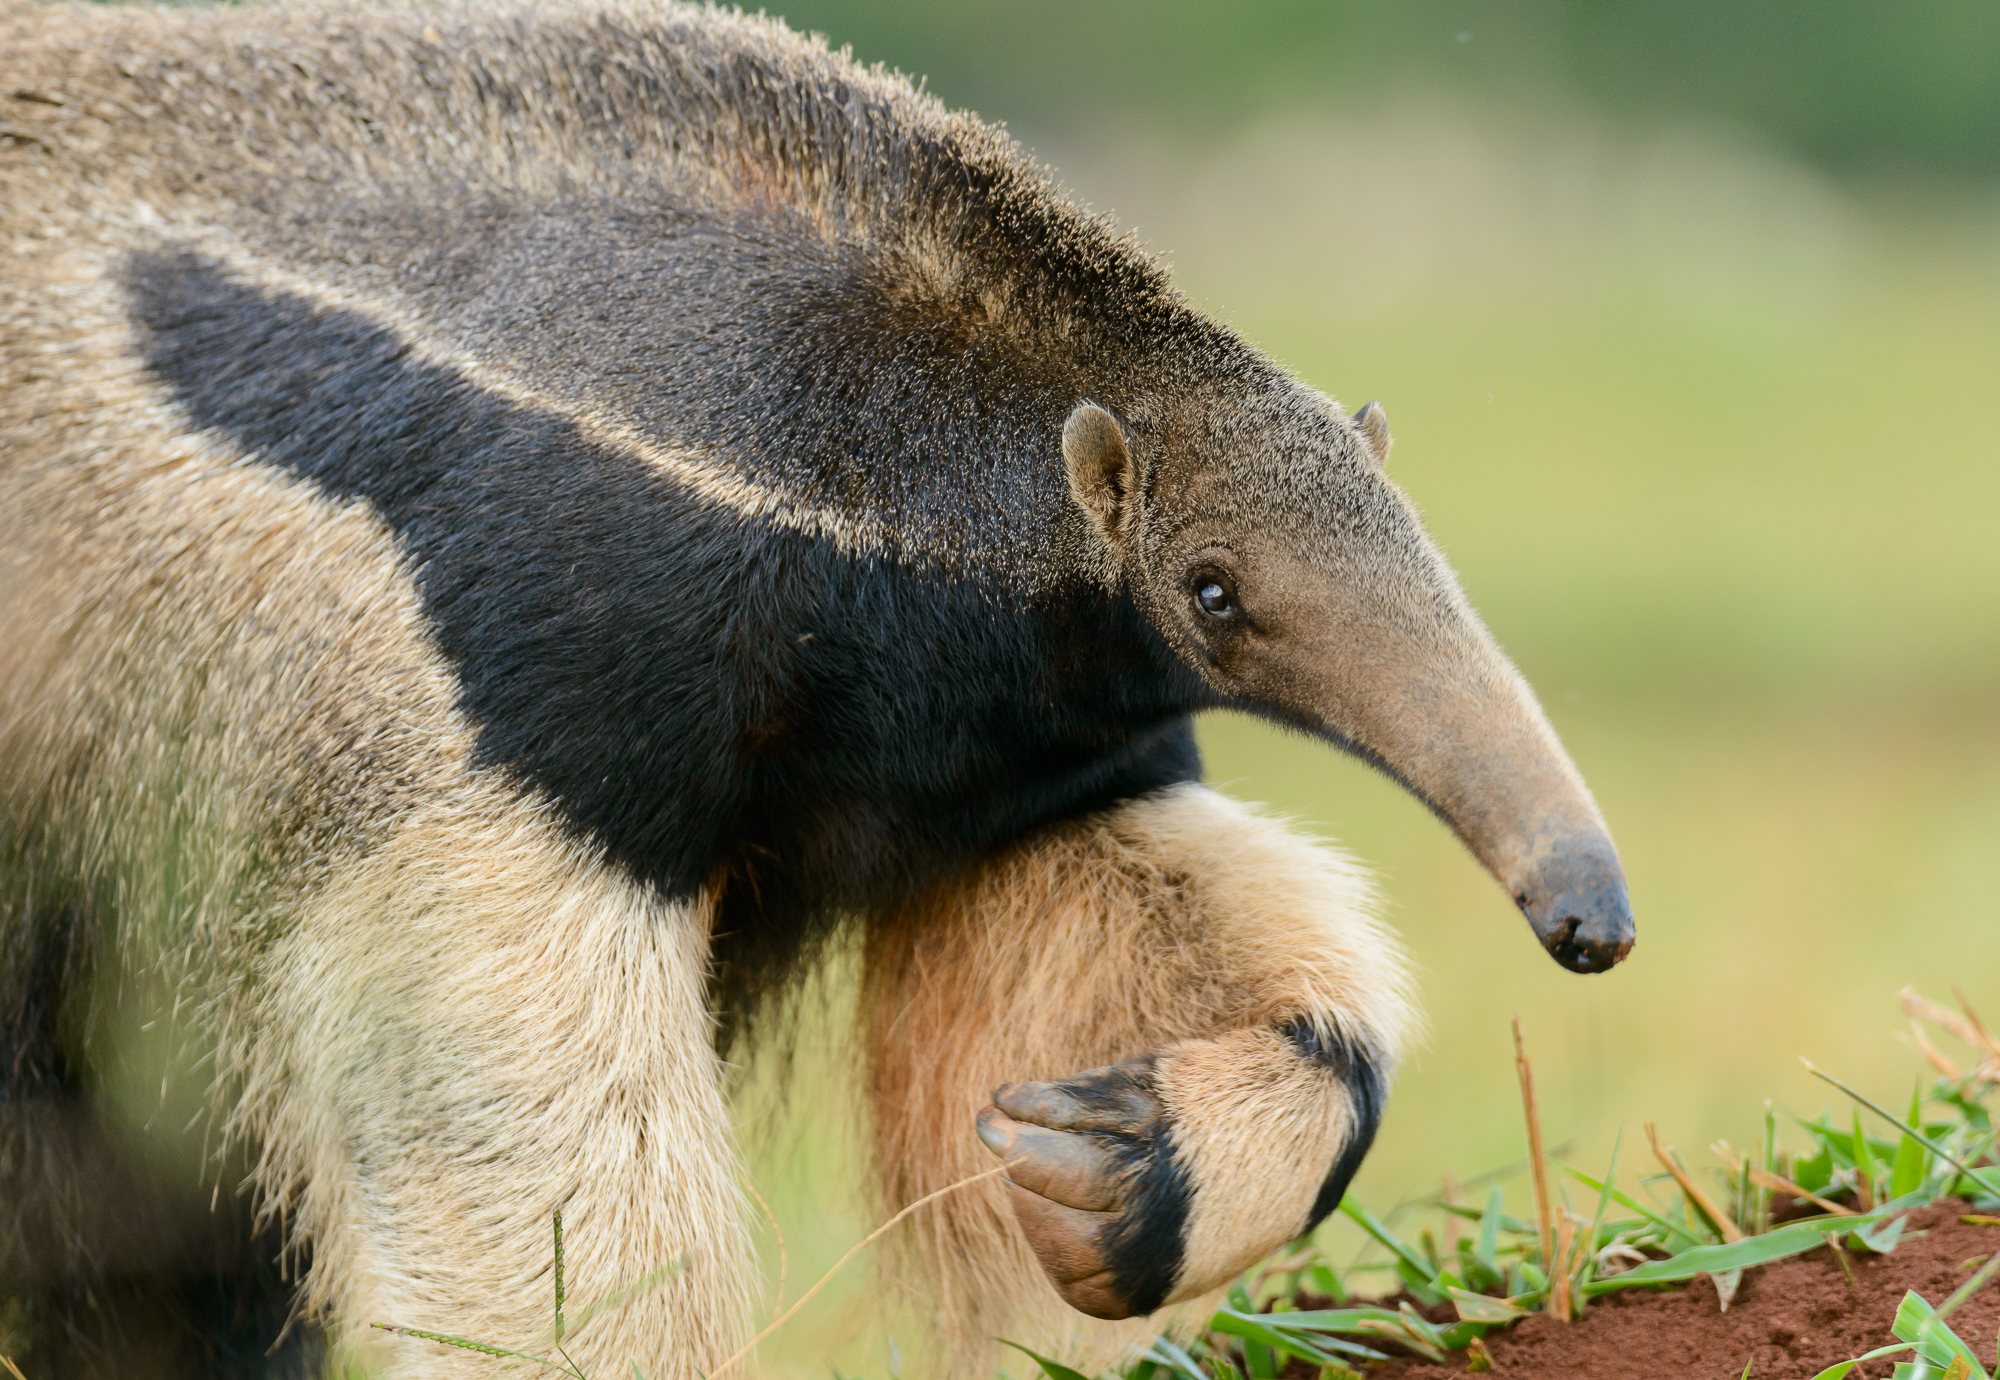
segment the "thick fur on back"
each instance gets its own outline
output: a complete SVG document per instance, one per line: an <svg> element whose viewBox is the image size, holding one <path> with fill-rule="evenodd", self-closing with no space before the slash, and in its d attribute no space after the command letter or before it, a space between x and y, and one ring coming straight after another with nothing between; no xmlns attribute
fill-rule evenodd
<svg viewBox="0 0 2000 1380"><path fill-rule="evenodd" d="M7 36L14 86L61 103L19 100L5 149L6 231L31 246L10 285L17 341L68 336L73 301L32 285L74 279L117 324L165 406L335 500L366 499L396 530L488 764L505 764L622 864L678 896L728 875L724 981L746 993L795 956L815 917L906 893L964 856L1051 818L1192 772L1180 714L1206 697L1125 601L1086 577L1101 563L1047 443L1073 399L1089 391L1140 412L1183 379L1270 369L1177 301L1156 267L1064 200L1000 133L769 23L710 10L118 13L17 19ZM43 413L60 368L7 403L15 451L48 452ZM1064 642L1076 626L1102 627L1087 665ZM1119 745L1136 721L1163 732Z"/></svg>

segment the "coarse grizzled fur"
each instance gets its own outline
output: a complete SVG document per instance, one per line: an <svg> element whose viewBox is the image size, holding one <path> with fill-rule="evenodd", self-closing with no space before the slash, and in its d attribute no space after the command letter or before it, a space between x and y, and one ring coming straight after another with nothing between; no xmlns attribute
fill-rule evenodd
<svg viewBox="0 0 2000 1380"><path fill-rule="evenodd" d="M573 1295L602 1294L672 1262L667 1278L567 1344L593 1373L712 1374L747 1339L752 1285L720 1060L846 917L865 929L861 1019L885 1205L900 1205L1005 1159L1008 1172L924 1208L904 1254L942 1334L936 1366L987 1374L983 1342L1000 1330L1107 1361L1327 1215L1366 1152L1413 1021L1405 964L1345 861L1200 787L1190 715L1229 706L1296 724L1383 766L1426 800L1497 873L1559 961L1588 972L1622 958L1632 933L1614 850L1581 780L1391 484L1381 411L1349 417L1178 298L1159 266L1064 196L1001 132L762 18L634 0L557 7L78 9L0 4L0 607L0 1321L43 1374L308 1375L373 1319L523 1345L545 1320L549 1213L565 1212ZM478 1357L408 1343L379 1353L386 1374L470 1374Z"/></svg>

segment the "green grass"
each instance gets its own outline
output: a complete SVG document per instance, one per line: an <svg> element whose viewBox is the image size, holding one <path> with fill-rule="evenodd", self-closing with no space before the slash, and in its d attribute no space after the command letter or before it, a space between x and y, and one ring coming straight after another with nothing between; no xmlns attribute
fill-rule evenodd
<svg viewBox="0 0 2000 1380"><path fill-rule="evenodd" d="M1854 1116L1796 1119L1785 1133L1767 1103L1762 1135L1745 1155L1716 1147L1725 1164L1702 1183L1669 1147L1653 1151L1664 1172L1637 1175L1631 1193L1621 1189L1617 1158L1597 1177L1550 1155L1541 1171L1568 1178L1527 1221L1509 1214L1498 1175L1477 1206L1437 1196L1405 1206L1385 1222L1350 1194L1340 1212L1363 1230L1372 1250L1342 1266L1309 1241L1238 1283L1199 1340L1181 1348L1163 1340L1119 1380L1275 1380L1290 1357L1320 1366L1322 1377L1350 1376L1369 1362L1408 1354L1485 1369L1482 1338L1538 1311L1577 1321L1603 1296L1626 1289L1673 1286L1707 1274L1725 1298L1733 1296L1745 1270L1820 1248L1868 1257L1897 1249L1906 1213L1944 1197L1965 1198L1982 1210L2000 1209L2000 1166L1975 1167L1994 1148L1997 1133L1990 1104L2000 1076L2000 1045L1976 1021L1918 1003L1913 1010L1940 1018L1972 1044L1974 1067L1944 1072L1902 1117L1840 1080L1819 1074L1854 1103ZM1872 1353L1916 1352L1897 1377L1937 1376L1963 1356L1962 1380L1989 1380L1988 1373L1947 1322L1953 1312L2000 1273L2000 1257L1936 1306L1911 1292L1893 1326L1899 1344ZM1828 1212L1773 1224L1774 1192L1789 1198L1794 1187L1826 1200ZM1457 1320L1434 1324L1403 1301L1366 1302L1389 1291L1429 1308L1449 1304ZM1050 1380L1081 1380L1073 1370L1037 1357ZM1301 1309L1300 1298L1325 1294L1335 1307ZM1838 1380L1852 1362L1825 1371L1819 1380Z"/></svg>
<svg viewBox="0 0 2000 1380"><path fill-rule="evenodd" d="M1648 1126L1645 1134L1660 1172L1621 1177L1618 1149L1597 1176L1548 1153L1475 1182L1484 1199L1473 1205L1457 1190L1401 1206L1385 1220L1350 1193L1338 1211L1363 1233L1368 1249L1342 1264L1312 1240L1301 1241L1239 1281L1199 1337L1180 1344L1162 1336L1115 1380L1275 1380L1292 1359L1318 1366L1323 1380L1353 1380L1366 1365L1404 1354L1486 1370L1485 1337L1539 1311L1576 1323L1604 1296L1627 1289L1672 1287L1705 1275L1727 1302L1746 1270L1824 1247L1840 1258L1888 1254L1901 1242L1907 1212L1946 1197L1965 1199L1982 1210L2000 1209L2000 1166L1979 1167L2000 1138L1991 1103L2000 1083L2000 1044L1971 1011L1952 1012L1906 992L1903 1009L1958 1038L1973 1053L1971 1067L1958 1068L1912 1020L1917 1044L1939 1075L1902 1116L1836 1077L1811 1070L1852 1102L1851 1116L1781 1119L1766 1102L1761 1134L1744 1154L1720 1142L1706 1183ZM1899 1379L1992 1380L1978 1358L1949 1325L1949 1317L2000 1273L1999 1255L1938 1304L1907 1294L1891 1329L1898 1341L1855 1360L1914 1352L1896 1368ZM563 1340L627 1300L672 1273L671 1265L566 1318L562 1223L558 1213L553 1229L553 1322L543 1335L518 1350L482 1340L377 1323L377 1327L411 1341L460 1349L591 1380L563 1348ZM1539 1110L1518 1025L1515 1034L1526 1144L1540 1146ZM1502 1179L1527 1177L1536 1207L1527 1219L1509 1213ZM1064 1363L1008 1341L1050 1380L1091 1380ZM1808 1200L1825 1211L1777 1222L1772 1211L1780 1198ZM1840 1380L1855 1361L1825 1370L1817 1380ZM1456 1317L1439 1323L1425 1316L1447 1305ZM889 1230L914 1205L860 1243Z"/></svg>

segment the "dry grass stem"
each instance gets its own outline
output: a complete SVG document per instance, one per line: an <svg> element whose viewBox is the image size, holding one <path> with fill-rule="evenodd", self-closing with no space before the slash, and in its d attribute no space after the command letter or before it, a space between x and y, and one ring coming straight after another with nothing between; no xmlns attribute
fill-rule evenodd
<svg viewBox="0 0 2000 1380"><path fill-rule="evenodd" d="M1719 1141L1710 1149L1734 1172L1746 1172L1753 1183L1770 1191L1789 1195L1800 1201L1810 1202L1828 1212L1837 1215L1859 1215L1854 1209L1819 1196L1805 1189L1792 1180L1759 1167L1745 1156L1738 1155L1724 1142Z"/></svg>
<svg viewBox="0 0 2000 1380"><path fill-rule="evenodd" d="M772 1308L774 1315L782 1309L788 1264L785 1238L774 1212L754 1183L746 1175L744 1185L763 1212L773 1231L779 1256L778 1278Z"/></svg>
<svg viewBox="0 0 2000 1380"><path fill-rule="evenodd" d="M1003 1164L934 1191L906 1206L848 1250L831 1268L788 1309L729 1357L709 1376L709 1380L718 1380L800 1310L813 1297L858 1253L916 1211L937 1199L964 1187L1003 1174L1011 1166Z"/></svg>
<svg viewBox="0 0 2000 1380"><path fill-rule="evenodd" d="M2000 1055L2000 1045L1971 1006L1963 991L1954 983L1951 989L1958 1002L1965 1018L1974 1029L1978 1037L1978 1045L1991 1054Z"/></svg>
<svg viewBox="0 0 2000 1380"><path fill-rule="evenodd" d="M1964 1076L1927 1038L1918 1022L1912 1018L1910 1025L1912 1041L1925 1059L1946 1079L1957 1082Z"/></svg>
<svg viewBox="0 0 2000 1380"><path fill-rule="evenodd" d="M1645 1130L1655 1157L1675 1180L1687 1198L1723 1237L1727 1243L1743 1239L1744 1233L1733 1220L1692 1177L1669 1147L1663 1148L1660 1144L1655 1123L1646 1123Z"/></svg>
<svg viewBox="0 0 2000 1380"><path fill-rule="evenodd" d="M1751 1165L1748 1170L1752 1181L1767 1189L1788 1194L1800 1201L1807 1201L1835 1215L1859 1215L1856 1210L1809 1192L1791 1180Z"/></svg>
<svg viewBox="0 0 2000 1380"><path fill-rule="evenodd" d="M0 1355L0 1366L4 1366L9 1375L15 1380L26 1380L26 1378L10 1357Z"/></svg>
<svg viewBox="0 0 2000 1380"><path fill-rule="evenodd" d="M1918 1029L1915 1036L1918 1047L1928 1060L1946 1076L1955 1080L1970 1076L1986 1083L2000 1083L2000 1042L1973 1010L1963 994L1954 986L1953 991L1961 1006L1961 1012L1954 1012L1924 998L1912 988L1905 988L1899 995L1899 1004L1904 1012L1915 1020L1927 1021L1944 1029L1970 1048L1977 1055L1978 1065L1969 1075L1963 1074L1933 1048Z"/></svg>
<svg viewBox="0 0 2000 1380"><path fill-rule="evenodd" d="M1550 1283L1550 1312L1560 1321L1566 1322L1572 1319L1571 1278L1574 1238L1574 1227L1571 1215L1566 1212L1560 1215L1557 1246Z"/></svg>
<svg viewBox="0 0 2000 1380"><path fill-rule="evenodd" d="M1517 1014L1513 1019L1513 1033L1517 1056L1517 1072L1520 1080L1529 1145L1529 1154L1536 1205L1537 1223L1544 1265L1553 1276L1559 1273L1542 1135L1534 1089L1532 1068L1527 1056L1520 1019ZM1554 1306L1555 1297L1552 1292L1552 1310L1561 1321L1568 1321L1566 1289L1561 1296L1562 1310L1558 1313ZM1554 1290L1554 1278L1549 1282Z"/></svg>

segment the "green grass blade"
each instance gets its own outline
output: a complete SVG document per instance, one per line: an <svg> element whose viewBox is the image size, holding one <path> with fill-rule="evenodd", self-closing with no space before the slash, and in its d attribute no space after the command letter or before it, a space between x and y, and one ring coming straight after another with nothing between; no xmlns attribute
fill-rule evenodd
<svg viewBox="0 0 2000 1380"><path fill-rule="evenodd" d="M1955 1358L1964 1358L1976 1380L1990 1380L1971 1347L1963 1341L1925 1300L1913 1291L1907 1291L1899 1307L1891 1331L1899 1340L1916 1345L1919 1357L1943 1369Z"/></svg>
<svg viewBox="0 0 2000 1380"><path fill-rule="evenodd" d="M2000 1189L1981 1174L1931 1140L1916 1128L1903 1122L1878 1104L1842 1081L1820 1070L1808 1060L1802 1060L1810 1073L1840 1090L1860 1105L1864 1106L1921 1143L1930 1151L1954 1166L1993 1196L2000 1199Z"/></svg>
<svg viewBox="0 0 2000 1380"><path fill-rule="evenodd" d="M560 1342L565 1334L564 1305L565 1301L563 1235L561 1211L557 1209L553 1216L554 1276L554 1312L553 1331L555 1340Z"/></svg>
<svg viewBox="0 0 2000 1380"><path fill-rule="evenodd" d="M1600 1234L1611 1199L1611 1186L1615 1183L1619 1156L1622 1145L1622 1124L1614 1139L1614 1145L1590 1228L1589 1247L1585 1252L1573 1283L1574 1296L1580 1300L1585 1297L1584 1291L1595 1276L1596 1253L1603 1243Z"/></svg>
<svg viewBox="0 0 2000 1380"><path fill-rule="evenodd" d="M1507 1300L1474 1293L1463 1289L1453 1288L1448 1290L1459 1317L1463 1321L1487 1324L1503 1324L1529 1315L1529 1310L1519 1308Z"/></svg>
<svg viewBox="0 0 2000 1380"><path fill-rule="evenodd" d="M577 1372L566 1366L534 1355L464 1338L412 1328L376 1323L369 1326L397 1335L416 1338L451 1347L502 1358L521 1359L572 1377L576 1380L585 1380Z"/></svg>
<svg viewBox="0 0 2000 1380"><path fill-rule="evenodd" d="M1831 1183L1834 1168L1832 1151L1828 1142L1816 1135L1815 1140L1818 1147L1813 1155L1796 1157L1793 1162L1791 1179L1809 1193L1823 1193Z"/></svg>
<svg viewBox="0 0 2000 1380"><path fill-rule="evenodd" d="M1269 1325L1271 1315L1251 1316L1226 1309L1215 1314L1209 1324L1212 1331L1236 1336L1259 1346L1318 1365L1341 1364L1341 1353L1369 1358L1384 1358L1383 1353L1332 1338L1314 1338ZM1388 1336L1407 1345L1414 1345L1393 1320L1366 1330L1369 1335ZM1395 1319L1395 1315L1383 1313L1386 1318Z"/></svg>
<svg viewBox="0 0 2000 1380"><path fill-rule="evenodd" d="M1790 1224L1770 1233L1723 1245L1703 1244L1684 1251L1666 1260L1655 1261L1614 1277L1593 1282L1586 1291L1592 1296L1635 1285L1683 1280L1701 1273L1717 1274L1783 1259L1824 1245L1823 1222ZM1843 1224L1867 1225L1885 1214L1886 1210L1860 1218L1841 1219Z"/></svg>
<svg viewBox="0 0 2000 1380"><path fill-rule="evenodd" d="M1921 1187L1927 1175L1929 1156L1922 1144L1906 1133L1900 1141L1890 1169L1891 1196L1899 1197L1912 1192ZM1914 1126L1920 1124L1922 1107L1921 1090L1914 1087L1908 1121Z"/></svg>
<svg viewBox="0 0 2000 1380"><path fill-rule="evenodd" d="M1858 1181L1871 1200L1878 1201L1884 1196L1877 1172L1877 1165L1861 1124L1858 1107L1853 1109L1851 1145Z"/></svg>
<svg viewBox="0 0 2000 1380"><path fill-rule="evenodd" d="M1457 1204L1437 1203L1436 1207L1441 1211L1475 1223L1483 1222L1486 1214L1483 1208ZM1499 1218L1499 1230L1526 1237L1535 1235L1538 1229L1531 1223L1525 1222L1503 1211Z"/></svg>
<svg viewBox="0 0 2000 1380"><path fill-rule="evenodd" d="M1496 1256L1504 1204L1504 1193L1501 1185L1496 1182L1490 1188L1486 1208L1481 1218L1480 1230L1475 1248L1475 1258L1488 1269L1497 1272Z"/></svg>
<svg viewBox="0 0 2000 1380"><path fill-rule="evenodd" d="M1615 1188L1608 1188L1612 1198L1622 1206L1640 1214L1644 1219L1668 1233L1669 1244L1676 1236L1694 1246L1708 1244L1682 1224L1674 1222ZM1607 1191L1608 1180L1601 1181L1574 1167L1552 1157L1550 1161L1588 1187L1600 1191Z"/></svg>
<svg viewBox="0 0 2000 1380"><path fill-rule="evenodd" d="M1347 1309L1302 1311L1279 1314L1254 1315L1257 1322L1290 1329L1332 1333L1369 1330L1382 1323L1397 1325L1400 1317L1395 1311L1376 1307L1361 1307Z"/></svg>
<svg viewBox="0 0 2000 1380"><path fill-rule="evenodd" d="M1908 1221L1908 1217L1898 1215L1858 1229L1851 1233L1853 1240L1868 1251L1878 1255L1890 1254L1899 1243Z"/></svg>
<svg viewBox="0 0 2000 1380"><path fill-rule="evenodd" d="M1882 1358L1911 1348L1911 1343L1897 1343L1877 1349L1847 1361L1841 1362L1818 1373L1811 1380L1843 1380L1858 1365L1866 1361Z"/></svg>
<svg viewBox="0 0 2000 1380"><path fill-rule="evenodd" d="M1145 1359L1163 1367L1184 1380L1209 1380L1200 1370L1198 1365L1189 1354L1163 1336L1156 1338Z"/></svg>
<svg viewBox="0 0 2000 1380"><path fill-rule="evenodd" d="M1317 1291L1328 1296L1336 1302L1344 1301L1348 1295L1336 1271L1322 1260L1309 1267L1307 1277Z"/></svg>
<svg viewBox="0 0 2000 1380"><path fill-rule="evenodd" d="M1434 1273L1421 1254L1398 1238L1371 1212L1350 1194L1342 1199L1339 1210L1375 1239L1393 1252L1401 1262L1427 1280Z"/></svg>
<svg viewBox="0 0 2000 1380"><path fill-rule="evenodd" d="M1002 1338L998 1339L1002 1345L1009 1346L1029 1356L1050 1380L1090 1380L1085 1375L1058 1362L1049 1359L1017 1343Z"/></svg>

